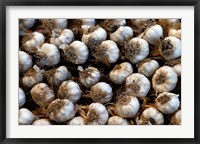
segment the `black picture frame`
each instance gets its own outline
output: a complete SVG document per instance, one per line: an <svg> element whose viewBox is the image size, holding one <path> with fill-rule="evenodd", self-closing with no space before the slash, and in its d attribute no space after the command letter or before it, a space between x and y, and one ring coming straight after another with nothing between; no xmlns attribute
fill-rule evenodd
<svg viewBox="0 0 200 144"><path fill-rule="evenodd" d="M97 1L89 0L55 0L57 1L51 0L1 0L0 3L0 63L0 142L3 144L12 144L17 143L15 144L42 143L47 144L56 143L54 144L62 143L75 144L79 143L84 144L90 144L97 143L95 144L109 143L113 143L120 144L118 143L128 144L133 143L144 144L148 143L149 144L156 144L160 143L171 144L200 144L200 127L199 123L200 119L200 101L199 97L200 93L198 88L200 79L199 75L200 69L199 63L200 61L200 39L199 41L200 35L200 27L199 29L200 21L200 0L112 0L107 0L105 1L101 0ZM194 6L195 18L195 23L194 27L195 31L194 39L195 45L195 55L194 59L195 69L194 67L195 73L195 81L194 85L195 93L194 121L195 126L194 133L194 138L151 138L153 139L147 138L140 138L116 139L111 138L107 139L103 138L91 139L88 138L84 139L83 138L77 139L72 138L64 139L59 139L55 138L51 139L44 138L30 139L26 139L6 138L6 7L9 6L65 6L63 5L70 6L132 6L190 6Z"/></svg>

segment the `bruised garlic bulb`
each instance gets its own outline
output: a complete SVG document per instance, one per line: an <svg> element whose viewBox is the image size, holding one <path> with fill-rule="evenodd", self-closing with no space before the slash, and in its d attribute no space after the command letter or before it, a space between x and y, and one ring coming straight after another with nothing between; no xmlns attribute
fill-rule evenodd
<svg viewBox="0 0 200 144"><path fill-rule="evenodd" d="M75 82L71 80L66 81L62 82L62 83L59 87L57 93L57 97L61 99L66 99L70 100L70 101L75 103L76 102L80 99L81 95L81 90L78 84Z"/></svg>
<svg viewBox="0 0 200 144"><path fill-rule="evenodd" d="M43 118L45 119L41 119L35 120L32 124L32 125L43 126L52 125L52 123L49 119Z"/></svg>
<svg viewBox="0 0 200 144"><path fill-rule="evenodd" d="M109 76L110 80L114 83L117 84L121 84L125 82L125 79L133 73L133 69L132 65L128 62L124 62L122 63L117 65L110 71Z"/></svg>
<svg viewBox="0 0 200 144"><path fill-rule="evenodd" d="M175 112L179 107L180 106L179 95L177 94L166 92L162 92L164 93L159 94L157 98L155 100L157 108L163 113L166 114L171 114Z"/></svg>
<svg viewBox="0 0 200 144"><path fill-rule="evenodd" d="M175 88L178 81L178 78L176 73L173 68L172 68L168 66L164 66L162 67L157 70L156 71L152 78L152 86L155 91L159 93L164 92L169 92L173 90Z"/></svg>
<svg viewBox="0 0 200 144"><path fill-rule="evenodd" d="M47 107L49 104L50 103L55 99L55 95L52 89L50 89L48 85L44 83L40 83L36 85L31 89L31 95L36 104L40 106L41 107Z"/></svg>
<svg viewBox="0 0 200 144"><path fill-rule="evenodd" d="M26 100L26 97L24 92L19 86L18 97L19 103L19 107L21 107L25 104Z"/></svg>
<svg viewBox="0 0 200 144"><path fill-rule="evenodd" d="M32 57L27 53L23 51L19 51L19 71L23 73L23 72L27 71L30 67L31 68L33 63L32 62Z"/></svg>
<svg viewBox="0 0 200 144"><path fill-rule="evenodd" d="M101 75L100 74L99 70L97 68L93 67L89 67L84 70L83 67L79 66L78 68L79 72L79 79L80 83L86 87L90 87L95 84L99 81Z"/></svg>
<svg viewBox="0 0 200 144"><path fill-rule="evenodd" d="M79 41L75 41L73 42L69 45L63 44L59 46L59 50L60 48L63 52L63 55L65 60L75 64L81 64L85 63L88 58L89 54L88 48L87 47L83 42Z"/></svg>
<svg viewBox="0 0 200 144"><path fill-rule="evenodd" d="M174 36L179 39L181 39L181 29L175 30L177 29L170 29L168 33L168 36Z"/></svg>
<svg viewBox="0 0 200 144"><path fill-rule="evenodd" d="M57 99L55 100L49 104L47 111L47 114L51 120L58 122L56 123L61 123L66 121L74 117L77 110L77 107L71 102L67 99Z"/></svg>
<svg viewBox="0 0 200 144"><path fill-rule="evenodd" d="M168 36L170 37L166 37L162 42L162 44L159 48L160 55L166 60L172 60L180 57L181 55L181 46L182 48L181 40L173 36Z"/></svg>
<svg viewBox="0 0 200 144"><path fill-rule="evenodd" d="M26 108L21 108L19 111L19 125L31 125L32 123L35 119L36 118L34 114Z"/></svg>
<svg viewBox="0 0 200 144"><path fill-rule="evenodd" d="M135 73L126 78L125 87L126 85L126 93L127 93L134 96L142 98L147 96L145 95L147 95L149 91L151 86L149 81L143 74L137 73Z"/></svg>
<svg viewBox="0 0 200 144"><path fill-rule="evenodd" d="M78 116L73 118L69 121L68 122L67 124L70 125L86 125L85 119L81 116Z"/></svg>
<svg viewBox="0 0 200 144"><path fill-rule="evenodd" d="M68 24L68 20L66 19L61 19L63 18L59 19L42 19L41 21L45 27L47 27L52 30L53 29L61 29L62 30L66 28Z"/></svg>
<svg viewBox="0 0 200 144"><path fill-rule="evenodd" d="M181 110L179 110L175 112L172 116L170 122L170 124L175 125L181 125L181 116L182 118L181 114Z"/></svg>
<svg viewBox="0 0 200 144"><path fill-rule="evenodd" d="M118 116L113 116L109 118L108 121L108 125L130 125L130 124L127 119L122 118Z"/></svg>
<svg viewBox="0 0 200 144"><path fill-rule="evenodd" d="M127 58L131 63L135 64L141 61L147 57L149 53L149 46L146 40L139 38L134 38L132 39L124 45L124 48L123 46L122 53L125 55L123 56L126 60Z"/></svg>

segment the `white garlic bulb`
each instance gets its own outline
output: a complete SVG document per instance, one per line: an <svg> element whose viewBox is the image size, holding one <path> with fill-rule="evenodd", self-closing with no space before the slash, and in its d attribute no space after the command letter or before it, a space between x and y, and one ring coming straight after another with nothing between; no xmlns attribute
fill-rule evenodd
<svg viewBox="0 0 200 144"><path fill-rule="evenodd" d="M41 119L39 119L34 121L32 124L33 125L41 126L45 126L52 125L52 123L49 119L45 118Z"/></svg>
<svg viewBox="0 0 200 144"><path fill-rule="evenodd" d="M80 99L81 95L81 93L82 93L80 88L78 84L75 82L71 80L66 81L62 82L62 83L59 87L57 93L57 97L61 99L66 99L70 100L70 101L75 103L76 102Z"/></svg>
<svg viewBox="0 0 200 144"><path fill-rule="evenodd" d="M145 59L145 60L138 64L137 65L138 69L138 73L140 73L144 75L149 78L149 77L153 76L153 75L155 72L159 67L159 65L157 61L149 59Z"/></svg>
<svg viewBox="0 0 200 144"><path fill-rule="evenodd" d="M31 125L32 123L35 119L36 118L34 114L26 108L21 108L19 111L19 125Z"/></svg>
<svg viewBox="0 0 200 144"><path fill-rule="evenodd" d="M162 92L164 93L159 94L157 98L155 100L157 108L163 113L166 114L171 114L175 112L179 107L180 106L179 95L177 94L166 92Z"/></svg>
<svg viewBox="0 0 200 144"><path fill-rule="evenodd" d="M106 103L110 101L112 98L113 94L112 89L110 85L104 82L98 82L98 83L92 86L90 91L89 92L88 96L93 99L94 102Z"/></svg>
<svg viewBox="0 0 200 144"><path fill-rule="evenodd" d="M109 118L107 124L110 125L130 125L130 122L129 124L128 120L118 116L113 116Z"/></svg>
<svg viewBox="0 0 200 144"><path fill-rule="evenodd" d="M166 37L162 42L161 46L159 48L159 52L162 57L166 60L172 60L180 57L181 55L181 49L182 45L181 40L173 36L168 36L170 37Z"/></svg>
<svg viewBox="0 0 200 144"><path fill-rule="evenodd" d="M118 115L123 118L129 118L134 117L137 113L140 107L140 104L137 98L132 96L123 96L122 98L117 101L116 105L116 109L117 115Z"/></svg>
<svg viewBox="0 0 200 144"><path fill-rule="evenodd" d="M35 19L20 19L19 22L19 32L20 36L23 36L26 32L26 30L30 29L32 26L33 28L33 26L35 23Z"/></svg>
<svg viewBox="0 0 200 144"><path fill-rule="evenodd" d="M181 110L179 110L175 112L172 116L170 122L170 124L175 125L181 125L181 119L182 115L181 117L182 113L181 115Z"/></svg>
<svg viewBox="0 0 200 144"><path fill-rule="evenodd" d="M81 28L82 28L84 32L89 31L87 30L91 27L94 27L96 22L95 19L81 19L81 24L82 22Z"/></svg>
<svg viewBox="0 0 200 144"><path fill-rule="evenodd" d="M168 35L169 36L174 36L179 39L181 39L181 29L179 29L177 30L172 28L172 29L169 30Z"/></svg>
<svg viewBox="0 0 200 144"><path fill-rule="evenodd" d="M141 115L139 120L137 121L136 121L138 125L163 125L164 123L164 118L163 114L156 109L156 108L151 107L146 109L142 112L142 115Z"/></svg>
<svg viewBox="0 0 200 144"><path fill-rule="evenodd" d="M80 66L78 67L79 73L79 79L80 83L86 87L90 87L95 84L99 81L101 74L100 76L100 72L97 68L93 67L89 67L84 70L82 66Z"/></svg>
<svg viewBox="0 0 200 144"><path fill-rule="evenodd" d="M27 53L23 51L19 51L19 71L23 73L23 72L27 71L30 67L31 68L33 63L32 62L32 57Z"/></svg>
<svg viewBox="0 0 200 144"><path fill-rule="evenodd" d="M124 43L125 42L129 40L133 37L133 31L130 27L126 26L120 26L116 31L110 34L110 40L112 40L118 44L118 45L122 46Z"/></svg>
<svg viewBox="0 0 200 144"><path fill-rule="evenodd" d="M141 61L147 57L149 53L149 46L146 40L136 37L138 38L134 38L132 39L127 43L125 44L122 50L123 55L124 53L124 58L129 60L131 63L135 64Z"/></svg>
<svg viewBox="0 0 200 144"><path fill-rule="evenodd" d="M42 19L41 21L45 27L47 27L51 29L61 29L62 30L66 28L68 24L68 20L66 19L60 18L62 19L57 18L59 19Z"/></svg>
<svg viewBox="0 0 200 144"><path fill-rule="evenodd" d="M87 120L86 118L87 125L102 125L106 124L107 120L108 120L109 116L108 112L106 108L103 104L99 103L92 103L89 105L89 109L87 113Z"/></svg>
<svg viewBox="0 0 200 144"><path fill-rule="evenodd" d="M177 63L179 64L176 64L172 67L179 77L181 77L181 63Z"/></svg>
<svg viewBox="0 0 200 144"><path fill-rule="evenodd" d="M139 97L141 98L146 97L146 96L148 93L150 89L151 85L149 80L142 74L138 73L135 73L126 78L125 87L126 85L126 93L127 93L133 96Z"/></svg>
<svg viewBox="0 0 200 144"><path fill-rule="evenodd" d="M63 55L65 60L71 62L75 64L81 64L85 63L88 58L89 54L88 48L87 47L83 42L79 41L75 41L73 42L69 45L63 44L59 46L59 50L60 48L63 52Z"/></svg>
<svg viewBox="0 0 200 144"><path fill-rule="evenodd" d="M46 83L40 83L36 85L31 89L31 95L36 104L40 106L41 107L47 107L49 104L50 103L55 99L55 95L52 89L50 88L49 87Z"/></svg>
<svg viewBox="0 0 200 144"><path fill-rule="evenodd" d="M73 118L69 121L68 122L67 124L70 125L86 125L85 119L81 116L78 116Z"/></svg>
<svg viewBox="0 0 200 144"><path fill-rule="evenodd" d="M152 86L155 91L159 93L164 92L169 92L173 90L175 88L178 81L178 78L176 73L173 68L172 68L168 66L164 66L162 67L157 70L156 71L152 78Z"/></svg>
<svg viewBox="0 0 200 144"><path fill-rule="evenodd" d="M76 106L71 102L67 99L57 99L55 100L49 104L47 111L47 114L51 120L58 122L56 123L61 123L66 121L74 117L77 110Z"/></svg>
<svg viewBox="0 0 200 144"><path fill-rule="evenodd" d="M122 63L117 65L111 70L109 74L109 78L113 83L117 84L121 84L125 82L125 79L133 73L133 69L132 65L128 62L124 62Z"/></svg>
<svg viewBox="0 0 200 144"><path fill-rule="evenodd" d="M24 91L19 87L18 93L19 107L21 107L25 104L26 100L26 97Z"/></svg>

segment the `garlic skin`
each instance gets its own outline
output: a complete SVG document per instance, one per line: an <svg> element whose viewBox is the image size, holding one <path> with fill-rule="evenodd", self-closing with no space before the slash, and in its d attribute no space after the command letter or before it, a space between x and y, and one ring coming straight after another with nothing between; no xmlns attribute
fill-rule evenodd
<svg viewBox="0 0 200 144"><path fill-rule="evenodd" d="M113 83L117 84L121 84L125 82L126 78L132 74L133 73L133 69L132 65L128 62L124 62L122 63L117 65L111 70L109 74L109 78Z"/></svg>
<svg viewBox="0 0 200 144"><path fill-rule="evenodd" d="M109 32L113 32L114 31L121 26L125 26L126 24L126 19L106 19L106 21L105 19L101 25Z"/></svg>
<svg viewBox="0 0 200 144"><path fill-rule="evenodd" d="M69 45L67 45L63 44L59 46L59 50L60 48L63 52L64 58L65 60L75 64L81 64L85 63L88 58L89 54L88 48L87 47L83 42L79 41L75 41L73 42Z"/></svg>
<svg viewBox="0 0 200 144"><path fill-rule="evenodd" d="M135 64L143 60L148 56L149 52L149 46L146 40L145 40L141 38L136 37L136 38L131 39L129 42L124 45L124 48L122 48L122 53L124 54L124 58L129 60L132 64Z"/></svg>
<svg viewBox="0 0 200 144"><path fill-rule="evenodd" d="M179 29L177 30L172 28L172 29L169 30L168 35L169 36L174 36L179 39L181 40L181 29Z"/></svg>
<svg viewBox="0 0 200 144"><path fill-rule="evenodd" d="M117 115L118 115L123 118L129 118L134 117L137 113L140 107L140 104L137 98L132 96L125 96L123 97L117 101L116 108Z"/></svg>
<svg viewBox="0 0 200 144"><path fill-rule="evenodd" d="M45 27L46 27L50 29L61 29L62 30L66 28L68 24L68 20L66 19L62 19L64 18L59 19L55 18L57 19L42 19L41 21Z"/></svg>
<svg viewBox="0 0 200 144"><path fill-rule="evenodd" d="M108 112L106 108L103 104L99 103L92 103L89 105L89 109L87 113L87 121L86 119L87 125L102 125L106 124L107 120L108 120L109 116Z"/></svg>
<svg viewBox="0 0 200 144"><path fill-rule="evenodd" d="M166 114L171 114L175 112L179 107L180 106L179 95L177 94L166 92L162 92L164 93L159 94L157 98L155 100L157 108L163 113Z"/></svg>
<svg viewBox="0 0 200 144"><path fill-rule="evenodd" d="M35 119L36 118L33 113L26 108L21 108L19 111L19 125L31 125L32 123Z"/></svg>
<svg viewBox="0 0 200 144"><path fill-rule="evenodd" d="M87 32L90 27L94 27L96 23L96 20L94 19L81 19L81 23L82 23L81 27L85 33L86 32Z"/></svg>
<svg viewBox="0 0 200 144"><path fill-rule="evenodd" d="M113 116L109 118L107 124L110 125L130 125L130 124L127 119L122 118L118 116Z"/></svg>
<svg viewBox="0 0 200 144"><path fill-rule="evenodd" d="M181 77L181 64L179 64L181 63L177 64L172 67L179 77Z"/></svg>
<svg viewBox="0 0 200 144"><path fill-rule="evenodd" d="M117 45L122 46L124 43L125 42L129 40L133 37L133 31L130 27L126 26L120 26L116 31L110 34L110 40L111 40L117 43Z"/></svg>
<svg viewBox="0 0 200 144"><path fill-rule="evenodd" d="M163 114L156 109L156 108L151 107L146 109L142 112L142 115L141 115L139 120L137 121L136 121L138 125L164 125L164 118Z"/></svg>
<svg viewBox="0 0 200 144"><path fill-rule="evenodd" d="M41 119L35 120L32 124L32 125L41 126L45 126L52 125L52 123L49 119L43 118L45 119Z"/></svg>
<svg viewBox="0 0 200 144"><path fill-rule="evenodd" d="M154 60L147 59L143 61L142 60L141 64L136 65L138 66L138 73L140 73L144 75L149 78L152 77L155 72L159 67L159 66L158 62Z"/></svg>
<svg viewBox="0 0 200 144"><path fill-rule="evenodd" d="M24 92L23 89L22 90L19 86L18 95L19 103L19 107L21 107L25 104L26 100L26 97Z"/></svg>
<svg viewBox="0 0 200 144"><path fill-rule="evenodd" d="M79 72L79 79L80 83L86 87L88 87L88 88L95 84L99 81L100 77L101 77L100 72L97 68L93 67L89 67L84 70L83 67L79 66L78 68Z"/></svg>
<svg viewBox="0 0 200 144"><path fill-rule="evenodd" d="M49 104L47 111L47 114L51 120L58 122L56 123L61 123L66 121L74 117L76 112L76 108L74 104L67 99L57 99L55 100Z"/></svg>
<svg viewBox="0 0 200 144"><path fill-rule="evenodd" d="M182 45L181 40L173 36L168 36L170 37L166 37L162 42L161 46L159 48L159 52L162 57L166 60L172 60L180 57L181 55L181 49Z"/></svg>
<svg viewBox="0 0 200 144"><path fill-rule="evenodd" d="M82 93L80 88L78 84L75 82L71 80L66 81L62 82L62 83L59 87L57 93L57 97L61 99L67 99L74 103L78 101L80 99L81 95L81 93Z"/></svg>
<svg viewBox="0 0 200 144"><path fill-rule="evenodd" d="M104 82L98 82L98 83L92 86L88 96L95 102L105 103L109 102L112 98L113 94L112 89L110 85Z"/></svg>
<svg viewBox="0 0 200 144"><path fill-rule="evenodd" d="M19 71L23 73L24 72L31 68L33 64L32 59L32 57L27 53L23 51L19 51Z"/></svg>
<svg viewBox="0 0 200 144"><path fill-rule="evenodd" d="M135 96L141 98L147 97L146 96L148 93L150 89L151 85L149 80L142 74L138 73L135 73L126 78L125 86L126 88L126 93L128 93L130 95Z"/></svg>
<svg viewBox="0 0 200 144"><path fill-rule="evenodd" d="M78 116L73 118L69 121L68 122L67 124L70 125L86 125L85 120L82 116Z"/></svg>
<svg viewBox="0 0 200 144"><path fill-rule="evenodd" d="M55 95L52 89L50 89L48 85L45 83L40 83L36 85L31 89L30 93L31 91L31 95L36 104L40 106L40 107L44 107L44 108L48 106L50 102L51 103L55 98Z"/></svg>
<svg viewBox="0 0 200 144"><path fill-rule="evenodd" d="M162 67L157 70L156 71L152 78L152 86L155 91L159 93L165 92L169 92L173 90L176 86L178 81L178 77L176 73L173 68L172 68L168 66L164 66Z"/></svg>
<svg viewBox="0 0 200 144"><path fill-rule="evenodd" d="M171 123L169 124L176 125L181 125L181 119L182 117L181 110L179 110L175 112L172 116L170 121Z"/></svg>

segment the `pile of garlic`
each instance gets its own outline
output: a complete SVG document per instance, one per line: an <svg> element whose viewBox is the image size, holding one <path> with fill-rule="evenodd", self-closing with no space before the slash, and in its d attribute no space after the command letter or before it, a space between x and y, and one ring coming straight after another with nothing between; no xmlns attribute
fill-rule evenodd
<svg viewBox="0 0 200 144"><path fill-rule="evenodd" d="M18 96L19 100L19 124L22 125L181 125L181 23L181 19L19 19L19 92Z"/></svg>

